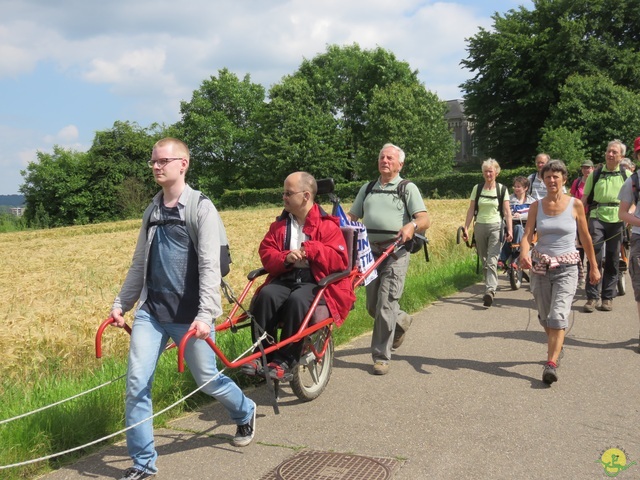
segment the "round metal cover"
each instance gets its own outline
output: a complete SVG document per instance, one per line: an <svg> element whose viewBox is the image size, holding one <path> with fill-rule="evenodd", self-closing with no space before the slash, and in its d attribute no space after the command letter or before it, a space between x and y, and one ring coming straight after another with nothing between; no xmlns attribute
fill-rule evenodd
<svg viewBox="0 0 640 480"><path fill-rule="evenodd" d="M295 456L279 465L276 469L276 479L282 480L386 480L391 478L391 471L388 467L374 459L363 456L321 452L312 452L308 454Z"/></svg>

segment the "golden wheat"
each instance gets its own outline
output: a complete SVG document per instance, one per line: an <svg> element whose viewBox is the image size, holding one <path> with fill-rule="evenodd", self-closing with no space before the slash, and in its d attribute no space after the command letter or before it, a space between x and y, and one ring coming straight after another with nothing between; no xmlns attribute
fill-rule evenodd
<svg viewBox="0 0 640 480"><path fill-rule="evenodd" d="M123 281L130 263L140 224L140 220L43 230L0 234L0 279L1 316L0 327L0 376L37 380L40 372L46 373L53 367L71 371L95 367L94 337L97 327L108 316L111 304ZM228 280L238 294L246 283L246 273L260 266L257 248L269 225L283 209L279 208L262 208L221 212L232 250L233 264ZM462 200L428 200L427 204L433 223L429 233L432 251L445 247L454 238L455 230L464 219L467 202ZM128 347L126 333L109 328L104 335L104 355L124 356Z"/></svg>

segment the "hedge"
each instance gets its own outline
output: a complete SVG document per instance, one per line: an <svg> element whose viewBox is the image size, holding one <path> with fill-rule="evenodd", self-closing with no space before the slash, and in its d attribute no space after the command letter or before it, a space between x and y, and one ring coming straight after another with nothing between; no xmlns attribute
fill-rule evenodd
<svg viewBox="0 0 640 480"><path fill-rule="evenodd" d="M431 177L421 177L412 180L419 188L425 198L468 198L474 185L482 181L481 172L476 173L455 173L439 175ZM255 189L227 190L219 197L215 198L216 206L220 209L233 209L263 205L282 205L282 186L268 189ZM360 188L364 185L365 181L356 181L336 185L335 194L344 202L353 201ZM517 176L527 176L534 172L528 167L519 167L511 170L502 170L499 177L499 181L511 189L513 179Z"/></svg>

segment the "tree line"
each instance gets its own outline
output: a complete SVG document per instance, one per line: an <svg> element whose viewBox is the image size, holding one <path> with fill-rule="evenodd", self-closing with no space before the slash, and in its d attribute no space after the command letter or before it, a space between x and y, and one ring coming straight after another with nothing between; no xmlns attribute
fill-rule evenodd
<svg viewBox="0 0 640 480"><path fill-rule="evenodd" d="M475 126L476 146L486 155L497 159L503 166L516 166L532 161L536 151L545 151L575 167L584 159L602 163L607 143L616 138L632 146L634 138L640 135L640 32L637 26L640 10L640 3L636 0L535 0L532 11L522 7L502 15L494 14L492 30L482 29L468 41L468 58L461 63L475 75L461 86L465 94L465 111Z"/></svg>
<svg viewBox="0 0 640 480"><path fill-rule="evenodd" d="M111 129L97 132L89 152L78 152L56 147L51 155L39 152L37 161L28 165L23 174L25 181L20 190L26 196L26 220L33 226L54 226L103 221L137 216L157 189L146 165L154 141L168 135L184 139L191 148L192 162L187 181L216 200L227 190L277 187L291 171L306 170L318 177L332 176L337 183L368 180L376 176L376 158L380 146L389 141L404 147L408 159L402 175L411 179L451 173L457 146L444 119L447 105L418 81L417 72L383 47L364 51L356 44L348 46L330 45L325 52L301 63L299 68L266 91L247 74L242 80L225 68L202 82L190 100L181 102L179 121L171 126L154 124L144 128L128 121L116 121ZM492 156L504 167L532 166L536 152L544 151L575 169L585 158L601 163L607 142L617 137L629 146L640 133L640 32L636 26L640 13L638 0L534 0L534 9L521 8L494 15L492 29L482 29L467 41L468 57L460 62L473 76L461 85L466 113L473 127L474 145L480 160Z"/></svg>
<svg viewBox="0 0 640 480"><path fill-rule="evenodd" d="M97 132L89 151L81 152L55 147L52 153L38 152L37 161L29 164L23 174L25 182L20 189L26 200L26 220L36 228L108 221L138 216L157 189L147 164L154 142L166 135L183 139L190 147L191 160L187 181L216 200L225 190L254 189L278 186L291 171L306 170L318 178L333 177L337 183L373 177L377 172L377 155L382 145L390 141L404 147L410 154L407 171L408 175L422 175L435 170L447 172L452 170L456 146L445 120L446 104L420 82L416 71L383 48L364 50L355 44L350 46L329 46L326 52L302 62L297 71L284 77L267 92L261 85L252 82L248 73L242 80L226 68L202 82L189 101L180 102L180 121L172 125L154 124L147 128L128 121L116 121L111 129Z"/></svg>

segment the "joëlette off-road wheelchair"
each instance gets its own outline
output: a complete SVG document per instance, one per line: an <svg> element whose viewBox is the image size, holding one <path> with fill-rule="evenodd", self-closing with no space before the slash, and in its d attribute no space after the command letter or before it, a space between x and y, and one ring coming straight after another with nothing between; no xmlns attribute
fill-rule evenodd
<svg viewBox="0 0 640 480"><path fill-rule="evenodd" d="M359 249L367 246L358 241L358 230L351 226L341 227L349 254L349 264L345 270L328 275L319 282L317 292L309 309L295 334L281 341L275 339L269 344L256 351L257 343L247 349L254 352L242 358L230 360L211 337L205 340L226 367L235 369L255 360L266 356L295 342L303 342L302 352L299 360L285 380L289 382L294 393L301 401L310 401L318 397L326 388L332 372L334 353L332 334L335 324L323 300L324 293L327 287L333 283L348 277L354 290L390 255L404 247L399 239L390 244L379 257L372 260L366 269L359 267ZM263 267L250 272L247 277L248 282L239 296L227 295L233 302L233 306L224 320L215 325L216 336L224 332L237 333L244 328L253 328L252 315L243 305L259 278L267 274ZM340 200L334 193L335 185L332 179L318 180L318 195L328 195L333 206L332 213L336 216ZM188 331L178 345L178 371L184 372L184 352L190 338L195 335L195 331ZM99 359L102 355L102 336L105 329L114 320L110 318L102 323L96 335L96 354ZM265 375L268 384L273 381L273 390L277 399L280 380L269 380L269 375ZM125 326L125 330L130 334L131 330L129 326ZM177 346L171 343L167 349Z"/></svg>

